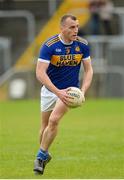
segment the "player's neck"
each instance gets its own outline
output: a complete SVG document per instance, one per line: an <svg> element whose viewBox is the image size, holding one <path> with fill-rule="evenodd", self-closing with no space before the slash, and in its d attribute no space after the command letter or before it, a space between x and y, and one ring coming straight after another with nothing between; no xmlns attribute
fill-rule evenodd
<svg viewBox="0 0 124 180"><path fill-rule="evenodd" d="M72 44L73 42L74 41L70 41L67 39L61 34L59 34L59 37L62 43L68 45Z"/></svg>

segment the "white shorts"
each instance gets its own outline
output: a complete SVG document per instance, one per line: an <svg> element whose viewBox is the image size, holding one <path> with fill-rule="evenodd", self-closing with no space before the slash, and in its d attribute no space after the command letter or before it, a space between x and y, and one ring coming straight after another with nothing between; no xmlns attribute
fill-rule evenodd
<svg viewBox="0 0 124 180"><path fill-rule="evenodd" d="M41 88L41 111L46 112L44 111L49 111L53 110L53 109L55 106L56 102L58 98L55 94L50 91L44 86Z"/></svg>

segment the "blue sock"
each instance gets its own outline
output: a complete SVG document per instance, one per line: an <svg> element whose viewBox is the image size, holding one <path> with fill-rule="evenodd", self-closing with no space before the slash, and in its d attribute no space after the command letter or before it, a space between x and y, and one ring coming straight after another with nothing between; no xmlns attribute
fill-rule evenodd
<svg viewBox="0 0 124 180"><path fill-rule="evenodd" d="M37 159L46 160L48 157L48 151L43 151L41 148L38 152L37 157Z"/></svg>

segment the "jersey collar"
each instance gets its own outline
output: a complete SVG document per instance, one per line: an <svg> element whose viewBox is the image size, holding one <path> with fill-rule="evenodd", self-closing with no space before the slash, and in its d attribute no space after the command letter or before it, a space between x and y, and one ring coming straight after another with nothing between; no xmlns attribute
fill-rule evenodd
<svg viewBox="0 0 124 180"><path fill-rule="evenodd" d="M60 35L60 33L58 36L61 42L65 45L70 45L74 42L73 41L69 43L65 43L62 39Z"/></svg>

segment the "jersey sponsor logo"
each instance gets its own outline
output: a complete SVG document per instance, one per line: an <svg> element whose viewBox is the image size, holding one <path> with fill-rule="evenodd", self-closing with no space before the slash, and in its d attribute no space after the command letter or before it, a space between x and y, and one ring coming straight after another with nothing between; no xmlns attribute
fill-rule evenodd
<svg viewBox="0 0 124 180"><path fill-rule="evenodd" d="M82 54L70 54L68 55L53 55L51 60L51 64L52 64L59 67L60 66L76 66L81 62L82 58Z"/></svg>

